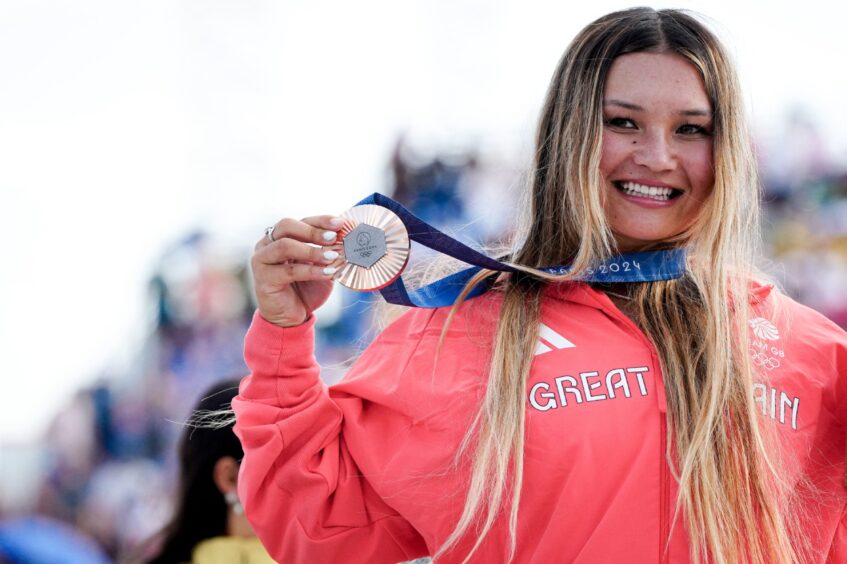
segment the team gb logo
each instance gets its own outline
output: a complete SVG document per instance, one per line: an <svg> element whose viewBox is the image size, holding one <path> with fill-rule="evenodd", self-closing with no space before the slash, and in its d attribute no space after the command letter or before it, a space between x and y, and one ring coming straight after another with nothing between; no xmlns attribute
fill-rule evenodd
<svg viewBox="0 0 847 564"><path fill-rule="evenodd" d="M757 317L748 321L756 337L763 340L775 341L779 339L779 330L775 325L765 318Z"/></svg>

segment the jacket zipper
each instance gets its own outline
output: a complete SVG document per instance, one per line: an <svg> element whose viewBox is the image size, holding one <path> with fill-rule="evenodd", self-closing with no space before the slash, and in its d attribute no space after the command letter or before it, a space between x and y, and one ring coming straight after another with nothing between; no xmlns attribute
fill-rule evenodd
<svg viewBox="0 0 847 564"><path fill-rule="evenodd" d="M653 370L655 374L660 376L656 381L657 406L659 410L660 423L659 458L660 499L659 518L659 564L665 564L669 563L670 505L670 473L667 460L667 406L664 388L664 377L659 370L660 363L656 351L642 330L612 302L610 298L601 292L589 289L589 293L600 306L601 310L612 315L627 326L633 334L639 337L651 353ZM847 477L845 477L845 487L847 487Z"/></svg>

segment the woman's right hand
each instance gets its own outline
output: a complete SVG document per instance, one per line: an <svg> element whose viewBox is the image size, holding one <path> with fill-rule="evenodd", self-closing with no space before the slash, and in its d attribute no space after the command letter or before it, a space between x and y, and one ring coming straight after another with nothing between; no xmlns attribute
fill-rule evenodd
<svg viewBox="0 0 847 564"><path fill-rule="evenodd" d="M337 270L332 263L337 262L338 253L328 247L336 243L337 233L343 221L332 216L315 216L298 221L290 218L283 219L274 225L272 234L273 242L267 235L257 242L251 261L256 296L260 315L269 322L282 327L290 327L302 324L312 312L326 302L332 289L332 277Z"/></svg>

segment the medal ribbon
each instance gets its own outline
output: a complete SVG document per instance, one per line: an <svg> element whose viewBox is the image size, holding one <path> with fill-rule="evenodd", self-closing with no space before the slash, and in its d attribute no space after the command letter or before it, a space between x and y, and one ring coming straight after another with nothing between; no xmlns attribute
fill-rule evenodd
<svg viewBox="0 0 847 564"><path fill-rule="evenodd" d="M375 192L355 205L371 204L381 206L394 212L406 226L410 239L433 250L448 255L473 266L409 292L401 277L379 291L387 302L411 307L434 308L452 305L458 297L469 280L483 268L503 272L519 272L519 270L475 250L423 221L399 203L384 195ZM669 250L629 253L613 257L587 270L578 280L586 282L610 283L631 282L647 282L680 278L686 270L686 254L683 248ZM474 287L468 298L477 296L485 292L494 280L490 279ZM571 268L567 265L546 267L538 269L552 274L565 274Z"/></svg>

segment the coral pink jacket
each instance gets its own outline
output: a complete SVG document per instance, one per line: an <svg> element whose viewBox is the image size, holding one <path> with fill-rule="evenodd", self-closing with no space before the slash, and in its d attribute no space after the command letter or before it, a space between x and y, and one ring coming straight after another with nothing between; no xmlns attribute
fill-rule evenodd
<svg viewBox="0 0 847 564"><path fill-rule="evenodd" d="M462 306L449 327L440 353L437 346L448 310L412 310L383 332L338 384L328 388L321 382L313 353L313 322L283 330L256 316L246 339L246 358L251 371L233 404L245 453L238 486L249 519L271 555L283 563L398 562L433 553L453 530L463 506L469 474L466 458L454 465L456 451L481 403L500 298L493 291ZM680 518L673 524L676 483L666 462L666 400L657 354L642 332L601 293L581 283L549 286L543 299L541 327L528 385L524 480L520 503L515 562L636 563L689 562L689 539ZM806 504L809 516L800 532L815 547L815 562L847 563L847 490L843 485L847 431L847 334L824 317L767 288L759 288L755 315L750 324L753 360L763 377L753 390L763 421L777 429L787 447L784 455L801 466L818 491ZM472 562L505 562L509 544L507 518L500 518ZM468 538L439 562L461 562L473 542Z"/></svg>

